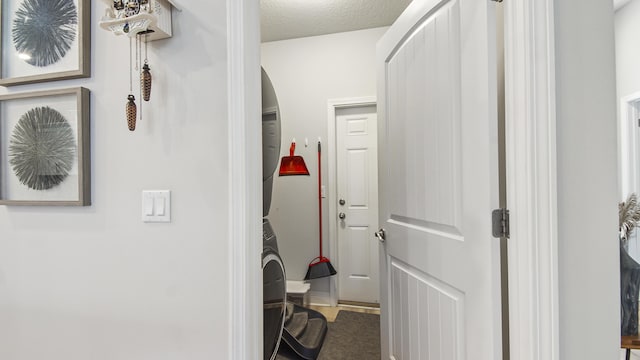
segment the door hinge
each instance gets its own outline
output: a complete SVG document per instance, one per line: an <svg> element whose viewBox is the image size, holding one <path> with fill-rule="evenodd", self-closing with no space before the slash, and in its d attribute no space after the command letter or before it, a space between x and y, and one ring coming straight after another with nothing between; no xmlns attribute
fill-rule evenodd
<svg viewBox="0 0 640 360"><path fill-rule="evenodd" d="M492 212L492 228L493 236L497 238L509 238L510 234L509 223L509 210L504 208L500 208L502 209L497 209Z"/></svg>

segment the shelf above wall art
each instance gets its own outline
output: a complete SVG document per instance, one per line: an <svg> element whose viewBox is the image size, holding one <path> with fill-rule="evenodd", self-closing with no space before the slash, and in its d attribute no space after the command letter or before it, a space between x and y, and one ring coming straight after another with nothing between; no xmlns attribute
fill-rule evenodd
<svg viewBox="0 0 640 360"><path fill-rule="evenodd" d="M117 35L126 35L130 37L134 37L139 34L145 34L146 41L153 41L168 38L172 36L172 22L171 15L174 8L181 12L181 7L173 0L102 0L107 6L105 13L100 22L100 27Z"/></svg>
<svg viewBox="0 0 640 360"><path fill-rule="evenodd" d="M175 0L102 0L106 5L105 13L99 24L102 28L116 35L127 35L129 42L129 92L125 106L126 123L129 131L135 131L138 120L142 120L142 102L148 102L151 98L152 76L148 58L148 50L149 42L172 37L172 9L182 11ZM139 86L139 107L136 101L133 76L134 72L139 72L139 81L135 81ZM136 64L133 63L135 53Z"/></svg>

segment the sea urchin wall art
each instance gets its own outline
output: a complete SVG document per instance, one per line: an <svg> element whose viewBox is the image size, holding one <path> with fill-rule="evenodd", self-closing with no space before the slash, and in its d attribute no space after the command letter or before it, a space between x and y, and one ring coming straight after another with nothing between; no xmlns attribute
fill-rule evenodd
<svg viewBox="0 0 640 360"><path fill-rule="evenodd" d="M73 42L76 38L78 19L77 9L72 0L23 0L16 12L16 16L13 21L12 30L13 43L21 59L34 66L43 67L53 64L61 60L71 48Z"/></svg>
<svg viewBox="0 0 640 360"><path fill-rule="evenodd" d="M26 112L20 119L14 129L9 146L9 161L13 170L21 183L35 190L45 190L50 189L65 180L73 165L76 152L76 144L73 131L67 120L58 111L47 106L33 108Z"/></svg>
<svg viewBox="0 0 640 360"><path fill-rule="evenodd" d="M84 88L72 88L55 90L0 95L0 205L70 205L83 206L90 205L90 125L89 90Z"/></svg>
<svg viewBox="0 0 640 360"><path fill-rule="evenodd" d="M91 0L0 0L1 39L0 62L0 85L6 86L90 76L90 8Z"/></svg>

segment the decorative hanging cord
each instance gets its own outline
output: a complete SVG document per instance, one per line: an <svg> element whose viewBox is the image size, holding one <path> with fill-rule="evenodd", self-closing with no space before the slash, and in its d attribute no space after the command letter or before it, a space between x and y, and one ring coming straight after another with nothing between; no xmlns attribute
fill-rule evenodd
<svg viewBox="0 0 640 360"><path fill-rule="evenodd" d="M137 72L140 68L139 67L140 59L141 55L140 54L141 52L140 33L136 34L136 52L135 65L135 69Z"/></svg>
<svg viewBox="0 0 640 360"><path fill-rule="evenodd" d="M130 93L127 97L128 101L126 104L126 114L128 127L130 131L134 131L136 126L137 111L137 107L135 103L135 98L133 94L133 77L132 73L133 69L132 58L132 40L130 37L130 45L129 50L130 54L129 59L129 65L130 69L129 73L130 77Z"/></svg>
<svg viewBox="0 0 640 360"><path fill-rule="evenodd" d="M145 34L145 52L144 57L145 57L141 75L141 81L142 97L144 101L149 101L151 92L152 82L152 77L150 72L150 68L148 64L148 34Z"/></svg>
<svg viewBox="0 0 640 360"><path fill-rule="evenodd" d="M136 53L136 71L140 71L140 77L141 75L141 68L139 65L141 62L142 57L141 54L141 34L137 34L136 37L136 42L137 46ZM142 101L141 103L140 108L139 114L140 112L139 120L142 121L143 105ZM139 91L139 98L142 98L142 89L140 86Z"/></svg>
<svg viewBox="0 0 640 360"><path fill-rule="evenodd" d="M129 61L129 65L130 69L129 73L130 81L130 93L134 92L133 91L132 84L132 68L133 64L132 53L132 40L133 39L129 38L130 44L129 53L130 51Z"/></svg>

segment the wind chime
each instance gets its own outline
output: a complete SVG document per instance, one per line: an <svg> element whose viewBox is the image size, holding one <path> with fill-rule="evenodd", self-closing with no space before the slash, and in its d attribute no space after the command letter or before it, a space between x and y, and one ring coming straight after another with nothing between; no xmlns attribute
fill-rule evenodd
<svg viewBox="0 0 640 360"><path fill-rule="evenodd" d="M129 39L129 92L125 108L127 124L130 131L135 131L137 120L142 120L142 103L140 103L140 110L138 115L138 108L134 94L134 74L140 78L139 98L146 102L150 101L152 82L151 70L148 60L148 45L149 41L171 37L171 8L176 5L170 0L103 0L109 5L105 11L105 15L100 23L101 27L118 35L127 35ZM141 46L144 42L144 54Z"/></svg>

